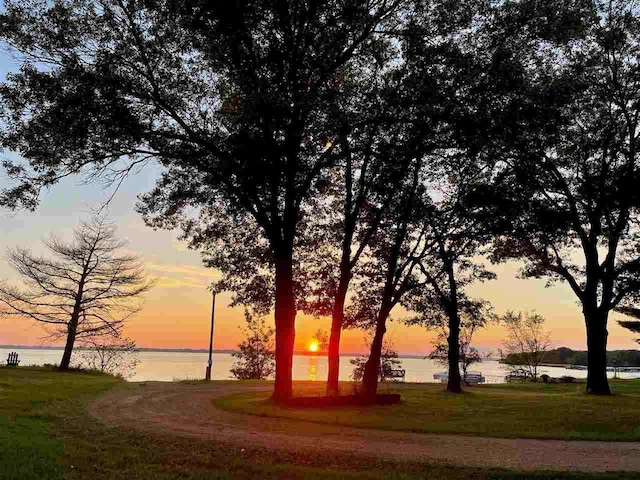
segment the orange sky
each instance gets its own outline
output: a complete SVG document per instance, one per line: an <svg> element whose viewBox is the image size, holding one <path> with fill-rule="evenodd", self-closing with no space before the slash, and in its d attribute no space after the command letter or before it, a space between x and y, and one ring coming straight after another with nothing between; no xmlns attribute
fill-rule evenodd
<svg viewBox="0 0 640 480"><path fill-rule="evenodd" d="M147 296L144 310L127 325L126 333L142 347L170 348L208 348L208 341L211 297L205 287L217 276L216 272L202 267L198 253L186 250L173 232L154 231L146 227L133 209L136 194L148 190L153 182L152 176L143 176L124 184L110 207L111 218L117 223L120 235L130 240L129 249L143 255L148 272L158 278L158 284ZM490 300L498 314L508 309L517 310L534 309L545 317L555 345L585 349L585 331L579 308L572 293L564 284L546 288L544 280L522 280L516 278L517 263L494 267L499 280L471 287L471 294ZM23 212L12 214L5 212L0 227L0 254L8 247L19 245L41 250L41 239L53 232L63 237L67 236L80 219L88 217L89 207L110 194L91 185L82 185L76 180L69 180L45 195L41 206L35 213ZM229 295L222 294L218 296L214 348L224 349L235 348L241 338L239 327L243 322L243 310L227 308ZM399 352L405 354L427 354L431 349L432 334L419 327L408 327L395 320L388 326L388 335ZM0 344L41 344L42 330L28 321L16 319L0 319ZM296 349L305 349L317 328L328 330L329 320L298 315ZM614 315L610 323L609 348L637 348L632 335L616 324ZM477 334L476 344L484 349L497 350L504 335L500 327L491 326ZM364 350L363 331L346 331L343 336L342 351L359 352ZM0 276L11 281L16 278L4 260L0 260ZM401 311L393 313L397 317L402 315Z"/></svg>
<svg viewBox="0 0 640 480"><path fill-rule="evenodd" d="M143 311L127 325L126 332L142 347L167 348L207 348L211 297L205 286L218 275L213 271L197 266L199 256L192 252L186 252L194 264L165 264L146 261L147 271L158 278L158 285L147 295ZM545 289L543 281L514 279L517 269L516 264L496 267L500 272L499 280L472 287L472 293L492 301L498 314L510 309L535 309L547 318L547 328L551 331L555 346L565 345L574 348L585 348L585 335L579 309L567 288L561 285ZM215 349L233 349L241 339L242 308L228 308L229 294L222 293L217 299L215 334ZM420 327L409 327L396 320L389 324L388 335L399 352L407 354L427 354L431 348L430 344L433 334ZM26 320L0 320L0 344L40 344L41 330ZM328 330L330 323L328 318L317 319L300 314L297 318L296 349L305 350L317 328ZM504 334L500 326L491 326L476 335L476 345L496 351ZM609 348L636 348L632 336L612 321L610 327ZM343 335L342 348L344 352L363 352L364 331L348 330ZM400 309L395 316L402 316Z"/></svg>

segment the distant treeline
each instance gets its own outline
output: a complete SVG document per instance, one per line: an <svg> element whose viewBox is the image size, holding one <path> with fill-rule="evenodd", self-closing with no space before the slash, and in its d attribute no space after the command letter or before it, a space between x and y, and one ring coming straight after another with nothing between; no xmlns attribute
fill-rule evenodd
<svg viewBox="0 0 640 480"><path fill-rule="evenodd" d="M577 351L565 347L562 347L546 352L541 363L547 364L562 365L587 365L587 351ZM616 350L607 352L607 365L625 367L640 366L640 350ZM499 361L505 363L517 364L517 354L512 354Z"/></svg>

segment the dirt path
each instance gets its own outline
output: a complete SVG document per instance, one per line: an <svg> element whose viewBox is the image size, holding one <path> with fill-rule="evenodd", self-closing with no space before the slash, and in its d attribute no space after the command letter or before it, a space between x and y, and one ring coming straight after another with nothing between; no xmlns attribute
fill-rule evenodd
<svg viewBox="0 0 640 480"><path fill-rule="evenodd" d="M229 444L240 449L255 447L306 453L321 450L343 454L422 463L438 463L462 466L495 467L519 470L553 470L598 472L615 471L640 471L640 442L605 442L491 438L468 436L395 432L326 425L290 419L270 418L232 413L218 409L213 405L212 398L234 392L250 390L264 390L264 386L249 386L230 383L218 383L193 385L169 383L147 383L122 391L110 392L91 403L89 409L91 414L108 423L146 431L187 436Z"/></svg>

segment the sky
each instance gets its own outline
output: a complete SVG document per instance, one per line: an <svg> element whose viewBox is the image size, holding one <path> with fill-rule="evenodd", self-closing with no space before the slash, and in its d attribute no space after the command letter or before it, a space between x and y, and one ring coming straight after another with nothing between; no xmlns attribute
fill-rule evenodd
<svg viewBox="0 0 640 480"><path fill-rule="evenodd" d="M141 347L156 348L207 348L211 309L211 294L206 290L211 281L219 277L219 272L203 267L198 252L190 251L177 238L177 232L155 231L147 227L134 209L137 195L150 189L159 173L158 167L150 166L126 179L109 205L109 218L117 224L119 236L129 239L128 249L143 256L146 271L158 279L157 285L146 297L143 310L126 325L125 333ZM16 283L18 279L4 258L7 248L22 246L43 253L41 241L52 233L68 239L79 221L90 217L90 212L109 198L111 191L98 183L88 184L80 177L66 179L43 194L39 208L34 212L0 210L0 279ZM546 327L551 333L554 346L566 346L576 349L586 349L585 328L578 302L568 286L560 284L545 288L545 280L517 279L518 263L509 263L492 267L498 275L497 280L469 287L470 294L490 301L498 315L510 310L534 310L546 318ZM234 349L242 338L243 312L241 308L228 308L229 294L222 293L217 299L214 349ZM417 326L407 326L397 319L387 327L387 337L401 354L427 355L431 350L434 333ZM44 345L46 334L40 326L24 319L0 317L0 344ZM329 330L330 320L326 318L317 319L299 314L296 323L296 350L306 350L316 329ZM506 334L500 326L492 325L476 334L474 343L483 350L496 352ZM618 326L615 320L620 317L613 314L609 326L609 349L636 348L632 334ZM365 352L364 331L348 330L343 333L342 352ZM16 66L9 57L0 53L0 79ZM0 171L0 189L9 182ZM401 317L403 312L394 312L392 316Z"/></svg>
<svg viewBox="0 0 640 480"><path fill-rule="evenodd" d="M150 189L159 171L152 166L125 181L109 205L109 215L118 227L118 235L129 240L128 249L143 256L146 271L158 279L156 287L146 296L143 310L127 324L125 331L140 347L159 348L208 348L211 296L207 289L208 284L219 277L219 272L202 266L199 253L187 249L185 245L177 240L177 232L148 229L134 209L137 195ZM101 205L110 195L110 190L99 184L86 184L81 177L67 179L44 193L37 211L0 212L0 278L14 282L19 280L4 258L5 249L19 245L44 253L41 241L51 233L67 239L80 220L89 218L91 209ZM546 327L551 332L554 345L585 349L585 330L579 306L568 286L560 284L545 288L545 280L517 279L518 263L510 263L491 267L499 275L497 280L472 286L469 293L490 301L498 315L510 310L535 310L547 319ZM220 349L234 349L242 338L243 312L241 308L228 308L229 294L218 295L214 347ZM408 327L397 319L389 324L388 336L400 354L428 354L434 334L418 326ZM0 344L45 345L43 330L27 319L0 319ZM296 327L297 331L296 350L306 349L316 329L329 329L330 321L326 318L317 319L298 314ZM505 333L499 326L492 325L477 334L475 343L484 350L497 351ZM632 335L616 324L614 315L610 323L609 349L636 348ZM363 331L349 331L343 334L342 351L347 352L364 352ZM0 186L7 185L7 178L0 178ZM393 316L401 317L403 312L399 311Z"/></svg>

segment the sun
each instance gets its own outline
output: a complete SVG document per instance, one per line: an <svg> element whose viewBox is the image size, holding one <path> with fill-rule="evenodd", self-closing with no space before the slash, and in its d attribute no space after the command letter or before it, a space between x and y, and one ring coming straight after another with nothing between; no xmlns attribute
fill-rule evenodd
<svg viewBox="0 0 640 480"><path fill-rule="evenodd" d="M318 342L314 341L311 341L308 346L308 350L311 352L318 352L319 348L319 346Z"/></svg>

